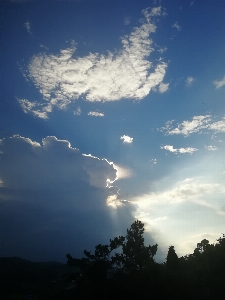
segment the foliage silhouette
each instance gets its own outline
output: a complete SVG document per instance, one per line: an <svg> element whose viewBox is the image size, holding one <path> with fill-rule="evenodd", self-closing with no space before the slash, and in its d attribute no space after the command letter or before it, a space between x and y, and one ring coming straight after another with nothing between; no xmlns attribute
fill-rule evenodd
<svg viewBox="0 0 225 300"><path fill-rule="evenodd" d="M76 266L80 268L80 275L77 279L75 293L76 299L113 299L118 298L129 299L133 298L144 299L191 299L195 300L220 299L225 299L224 287L225 285L225 235L219 238L216 244L211 244L205 239L198 243L194 253L178 258L173 245L169 247L165 263L161 264L155 262L154 258L159 245L145 246L144 241L144 224L137 220L131 226L127 231L126 236L120 236L110 240L109 245L97 245L93 254L85 249L84 253L85 257L81 259L74 258L69 254L67 254L67 265Z"/></svg>

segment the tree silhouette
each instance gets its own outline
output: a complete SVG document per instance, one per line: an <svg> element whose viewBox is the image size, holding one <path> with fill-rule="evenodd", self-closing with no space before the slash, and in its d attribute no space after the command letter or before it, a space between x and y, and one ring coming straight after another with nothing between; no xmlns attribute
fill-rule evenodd
<svg viewBox="0 0 225 300"><path fill-rule="evenodd" d="M74 258L69 254L67 255L68 265L74 265L79 267L83 277L77 275L77 286L75 292L75 299L115 299L116 297L122 299L130 299L134 298L143 299L187 299L199 300L216 299L224 299L225 274L225 235L219 238L216 244L210 244L208 240L204 239L198 244L193 253L179 258L176 253L173 245L169 247L165 263L159 264L154 261L154 257L157 251L158 244L145 246L144 239L144 224L137 220L131 226L127 231L125 236L114 237L110 241L108 245L99 244L95 246L95 250L93 254L90 251L84 250L85 257L78 259Z"/></svg>

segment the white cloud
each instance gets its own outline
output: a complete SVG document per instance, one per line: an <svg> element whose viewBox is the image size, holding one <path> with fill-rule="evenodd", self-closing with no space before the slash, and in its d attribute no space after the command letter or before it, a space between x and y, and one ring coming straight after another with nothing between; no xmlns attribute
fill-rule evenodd
<svg viewBox="0 0 225 300"><path fill-rule="evenodd" d="M177 24L179 23L176 21L172 26L172 27L177 29L179 32L181 30L181 26Z"/></svg>
<svg viewBox="0 0 225 300"><path fill-rule="evenodd" d="M211 115L206 115L204 116L194 116L191 121L184 121L175 128L173 128L172 124L175 120L169 121L167 122L165 127L161 127L160 131L166 131L166 134L171 135L181 134L182 135L187 136L191 134L196 132L201 133L205 130L212 131L215 133L220 132L222 133L225 132L225 117L222 117L220 121L213 121Z"/></svg>
<svg viewBox="0 0 225 300"><path fill-rule="evenodd" d="M185 80L187 81L185 81L187 86L191 86L195 80L195 78L191 76L190 76Z"/></svg>
<svg viewBox="0 0 225 300"><path fill-rule="evenodd" d="M166 47L162 48L161 48L158 50L157 51L161 53L161 54L167 51L168 48Z"/></svg>
<svg viewBox="0 0 225 300"><path fill-rule="evenodd" d="M157 204L164 205L167 203L179 203L189 201L194 203L198 205L210 208L220 214L223 214L221 210L220 210L222 202L220 200L216 201L215 199L217 195L223 198L225 191L225 186L219 183L209 182L204 182L203 180L195 178L186 178L185 180L176 182L174 186L162 192L146 194L131 199L132 202L140 203L140 206L147 207L153 206ZM210 196L213 196L214 201L212 201Z"/></svg>
<svg viewBox="0 0 225 300"><path fill-rule="evenodd" d="M113 164L114 168L115 170L116 168L117 174L117 179L131 178L129 177L131 177L133 173L131 169L127 167L122 166L117 164Z"/></svg>
<svg viewBox="0 0 225 300"><path fill-rule="evenodd" d="M214 131L215 132L225 132L225 117L223 117L222 120L215 122L211 124L210 123L209 129Z"/></svg>
<svg viewBox="0 0 225 300"><path fill-rule="evenodd" d="M198 151L198 149L190 147L184 148L179 148L177 149L170 145L164 145L166 146L162 146L159 148L167 150L174 153L182 153L180 154L188 153L192 154L193 152Z"/></svg>
<svg viewBox="0 0 225 300"><path fill-rule="evenodd" d="M169 88L169 83L160 83L158 89L160 93L162 93L166 92Z"/></svg>
<svg viewBox="0 0 225 300"><path fill-rule="evenodd" d="M44 106L36 102L32 102L26 99L17 99L21 106L25 114L26 113L30 113L30 111L33 115L43 119L48 119L48 113L52 111L52 107L50 105Z"/></svg>
<svg viewBox="0 0 225 300"><path fill-rule="evenodd" d="M31 29L31 25L29 21L28 21L24 24L26 28L28 33L31 35L32 35Z"/></svg>
<svg viewBox="0 0 225 300"><path fill-rule="evenodd" d="M157 163L157 159L151 159L151 161L149 162L152 162L155 166Z"/></svg>
<svg viewBox="0 0 225 300"><path fill-rule="evenodd" d="M225 76L221 79L223 80L218 81L220 80L216 80L212 83L214 83L216 87L216 89L218 89L225 85Z"/></svg>
<svg viewBox="0 0 225 300"><path fill-rule="evenodd" d="M124 135L119 138L124 141L122 142L124 143L132 143L133 142L133 138L130 137L126 135Z"/></svg>
<svg viewBox="0 0 225 300"><path fill-rule="evenodd" d="M28 76L39 90L43 97L44 101L39 110L44 112L47 105L49 113L54 106L62 109L67 107L73 101L82 96L89 101L115 101L123 98L132 99L142 99L149 94L152 88L156 87L163 82L166 71L167 64L161 61L153 63L147 59L153 50L153 42L149 35L156 31L156 26L153 21L153 16L161 16L161 6L150 10L145 8L142 12L145 18L143 24L139 27L135 27L130 35L121 37L122 49L114 53L109 51L107 55L96 53L91 53L85 57L75 58L73 56L76 50L76 45L73 41L71 47L63 50L57 55L43 53L33 56L27 70ZM165 84L161 86L161 92L166 89Z"/></svg>
<svg viewBox="0 0 225 300"><path fill-rule="evenodd" d="M216 151L218 148L216 146L208 145L210 146L205 146L206 149L210 151Z"/></svg>
<svg viewBox="0 0 225 300"><path fill-rule="evenodd" d="M91 112L88 113L89 116L102 117L104 117L104 113L96 112L91 111Z"/></svg>
<svg viewBox="0 0 225 300"><path fill-rule="evenodd" d="M81 108L79 107L74 111L74 115L81 115Z"/></svg>

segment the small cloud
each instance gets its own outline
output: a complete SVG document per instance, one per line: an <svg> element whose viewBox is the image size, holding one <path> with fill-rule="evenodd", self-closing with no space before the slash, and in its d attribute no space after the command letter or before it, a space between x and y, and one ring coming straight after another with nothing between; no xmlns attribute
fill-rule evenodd
<svg viewBox="0 0 225 300"><path fill-rule="evenodd" d="M225 132L225 115L222 119L222 120L215 122L211 124L210 123L209 129L213 130L215 132Z"/></svg>
<svg viewBox="0 0 225 300"><path fill-rule="evenodd" d="M132 143L133 142L133 138L130 137L126 135L124 135L119 138L124 141L122 142L124 143Z"/></svg>
<svg viewBox="0 0 225 300"><path fill-rule="evenodd" d="M25 99L17 99L20 104L22 108L24 113L31 113L35 116L44 119L48 119L48 117L47 113L50 112L51 112L52 109L50 104L47 106L42 107L41 104L38 103L34 101L35 102L30 102L29 100Z"/></svg>
<svg viewBox="0 0 225 300"><path fill-rule="evenodd" d="M168 48L166 47L162 48L161 48L158 50L157 51L161 53L161 54L167 51Z"/></svg>
<svg viewBox="0 0 225 300"><path fill-rule="evenodd" d="M205 146L206 149L210 151L216 151L218 148L216 146L208 145L210 146Z"/></svg>
<svg viewBox="0 0 225 300"><path fill-rule="evenodd" d="M195 78L191 76L190 76L185 80L187 81L185 81L187 86L191 86L195 80Z"/></svg>
<svg viewBox="0 0 225 300"><path fill-rule="evenodd" d="M125 17L124 22L125 25L129 25L131 21L131 17Z"/></svg>
<svg viewBox="0 0 225 300"><path fill-rule="evenodd" d="M32 35L31 29L31 25L29 21L28 21L24 24L26 28L28 33L31 35Z"/></svg>
<svg viewBox="0 0 225 300"><path fill-rule="evenodd" d="M151 161L149 162L152 162L155 166L157 163L157 159L151 159Z"/></svg>
<svg viewBox="0 0 225 300"><path fill-rule="evenodd" d="M124 205L122 201L119 198L118 200L118 196L117 194L113 194L115 195L108 196L106 200L106 205L115 209Z"/></svg>
<svg viewBox="0 0 225 300"><path fill-rule="evenodd" d="M74 111L74 115L81 115L81 109L82 108L78 107L77 110Z"/></svg>
<svg viewBox="0 0 225 300"><path fill-rule="evenodd" d="M162 146L159 148L175 153L180 153L182 154L187 153L191 154L196 151L198 151L198 149L190 147L185 148L181 148L177 149L170 145L164 145L166 146Z"/></svg>
<svg viewBox="0 0 225 300"><path fill-rule="evenodd" d="M177 128L173 128L172 125L172 121L169 121L165 124L167 125L160 130L162 131L166 130L168 135L183 134L181 135L187 136L191 134L191 133L198 132L202 129L208 128L210 126L211 116L212 115L207 115L203 116L194 116L192 120L193 121L184 121L180 124L178 124Z"/></svg>
<svg viewBox="0 0 225 300"><path fill-rule="evenodd" d="M193 0L190 4L190 6L193 6L194 2Z"/></svg>
<svg viewBox="0 0 225 300"><path fill-rule="evenodd" d="M176 30L181 31L181 26L177 24L179 23L176 21L172 26L172 27L178 29Z"/></svg>
<svg viewBox="0 0 225 300"><path fill-rule="evenodd" d="M89 116L102 117L104 117L104 113L96 112L91 111L91 112L88 113Z"/></svg>
<svg viewBox="0 0 225 300"><path fill-rule="evenodd" d="M158 89L160 93L162 93L166 92L169 88L169 83L160 83Z"/></svg>
<svg viewBox="0 0 225 300"><path fill-rule="evenodd" d="M213 82L216 87L216 89L218 89L225 85L225 76L221 79L223 80L216 80Z"/></svg>

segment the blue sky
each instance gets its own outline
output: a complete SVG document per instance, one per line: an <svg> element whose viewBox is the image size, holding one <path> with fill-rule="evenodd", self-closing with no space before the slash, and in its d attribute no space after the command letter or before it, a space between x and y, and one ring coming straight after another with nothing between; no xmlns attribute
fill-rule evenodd
<svg viewBox="0 0 225 300"><path fill-rule="evenodd" d="M97 243L106 243L115 236L123 234L136 218L145 223L147 243L159 243L158 261L163 261L169 245L174 245L179 256L193 252L197 243L206 238L212 243L224 233L225 215L225 165L224 161L225 135L225 50L224 29L225 1L143 1L128 0L114 1L101 0L41 1L12 0L2 2L1 17L1 56L2 64L0 144L1 157L0 182L2 240L2 256L19 256L33 260L53 260L64 261L67 253L80 257L84 249L92 250Z"/></svg>

